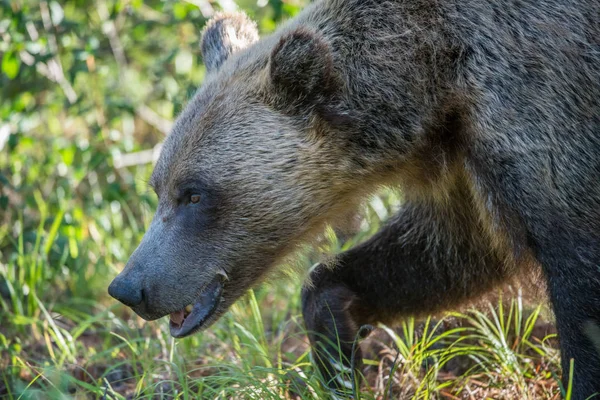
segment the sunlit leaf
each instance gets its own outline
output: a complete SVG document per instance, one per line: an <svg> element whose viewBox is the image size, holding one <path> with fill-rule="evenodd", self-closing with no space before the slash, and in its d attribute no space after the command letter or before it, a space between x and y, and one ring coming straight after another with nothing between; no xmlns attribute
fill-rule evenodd
<svg viewBox="0 0 600 400"><path fill-rule="evenodd" d="M14 79L18 75L20 67L20 61L17 56L14 52L6 52L2 57L2 72L10 79Z"/></svg>

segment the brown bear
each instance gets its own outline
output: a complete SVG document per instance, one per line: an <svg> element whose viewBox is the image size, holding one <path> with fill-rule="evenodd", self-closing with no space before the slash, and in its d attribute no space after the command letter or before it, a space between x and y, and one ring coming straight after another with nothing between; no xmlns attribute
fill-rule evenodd
<svg viewBox="0 0 600 400"><path fill-rule="evenodd" d="M207 25L201 45L208 73L205 82L177 120L150 179L160 201L150 227L122 273L110 284L109 293L149 321L170 314L171 335L179 338L210 326L231 304L299 246L315 238L327 223L334 225L382 185L401 187L405 200L400 212L372 239L338 256L333 267L317 266L303 292L303 313L319 368L332 389L345 389L349 382L332 379L339 370L347 370L354 339L360 326L453 308L480 295L526 269L540 268L545 276L558 327L564 369L574 359L573 399L582 400L600 390L599 338L591 336L600 322L600 2L593 0L444 0L318 0L271 35L259 40L254 24L241 14L221 14Z"/></svg>

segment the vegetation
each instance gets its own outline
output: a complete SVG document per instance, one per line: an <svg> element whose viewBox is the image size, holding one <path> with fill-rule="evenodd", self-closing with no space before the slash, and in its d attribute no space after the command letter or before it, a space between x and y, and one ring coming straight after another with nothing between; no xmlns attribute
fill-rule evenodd
<svg viewBox="0 0 600 400"><path fill-rule="evenodd" d="M198 44L200 28L216 9L240 7L258 21L261 31L268 34L280 20L293 16L306 4L305 0L176 1L166 0L71 0L65 1L0 0L0 341L0 396L12 399L65 398L179 398L320 399L326 396L310 361L298 303L302 274L285 274L249 294L209 331L176 341L171 338L165 321L146 323L106 295L107 284L122 268L140 239L157 203L147 185L152 159L175 117L205 75ZM397 327L382 327L365 342L365 384L356 398L552 399L569 390L560 385L557 375L559 361L551 326L541 321L542 307L526 305L518 291L507 300L500 297L481 309L420 321L409 319ZM332 231L326 232L319 252L331 255L371 235L402 200L390 191L367 203L359 234L344 242ZM299 256L305 272L314 254Z"/></svg>

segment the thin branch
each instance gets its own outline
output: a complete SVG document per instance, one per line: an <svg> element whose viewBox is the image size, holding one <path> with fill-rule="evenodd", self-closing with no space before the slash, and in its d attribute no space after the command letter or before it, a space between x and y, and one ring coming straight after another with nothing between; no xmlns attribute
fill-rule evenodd
<svg viewBox="0 0 600 400"><path fill-rule="evenodd" d="M115 168L119 169L134 166L142 165L150 163L155 163L158 159L162 147L162 143L158 143L160 144L155 145L153 149L140 151L139 152L117 155L113 157L113 164Z"/></svg>
<svg viewBox="0 0 600 400"><path fill-rule="evenodd" d="M214 15L215 11L211 4L210 4L208 0L185 0L185 1L198 7L203 17L208 19Z"/></svg>
<svg viewBox="0 0 600 400"><path fill-rule="evenodd" d="M58 83L67 97L68 101L72 104L77 101L77 95L70 83L65 77L63 68L58 55L58 46L56 38L53 32L54 26L50 14L47 2L45 0L40 2L40 8L43 24L48 36L48 45L53 58L48 61L47 66L49 73L48 77L52 75L52 80Z"/></svg>
<svg viewBox="0 0 600 400"><path fill-rule="evenodd" d="M103 31L108 38L111 49L117 64L119 80L122 84L123 69L127 68L127 61L122 43L121 43L115 23L110 18L110 14L105 1L98 1L98 13L103 23ZM150 108L144 104L140 104L135 106L135 112L141 119L161 132L166 136L170 131L173 123L163 118Z"/></svg>
<svg viewBox="0 0 600 400"><path fill-rule="evenodd" d="M168 120L163 118L150 108L144 104L139 104L141 105L137 106L135 111L137 115L141 118L147 123L151 125L161 132L166 136L170 133L173 123Z"/></svg>
<svg viewBox="0 0 600 400"><path fill-rule="evenodd" d="M98 13L103 22L102 26L104 34L108 37L111 48L116 61L121 66L126 66L127 62L123 48L123 47L119 38L117 30L113 20L110 19L110 14L107 6L105 1L98 2Z"/></svg>
<svg viewBox="0 0 600 400"><path fill-rule="evenodd" d="M237 5L234 0L219 0L217 1L222 10L229 12L235 11L238 9Z"/></svg>
<svg viewBox="0 0 600 400"><path fill-rule="evenodd" d="M5 145L8 141L11 131L11 126L8 124L3 124L1 125L0 126L0 150L1 152Z"/></svg>

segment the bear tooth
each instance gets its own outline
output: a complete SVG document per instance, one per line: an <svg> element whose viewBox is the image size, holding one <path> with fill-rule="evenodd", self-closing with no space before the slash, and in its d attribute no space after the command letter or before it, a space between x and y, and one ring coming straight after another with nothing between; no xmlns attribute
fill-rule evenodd
<svg viewBox="0 0 600 400"><path fill-rule="evenodd" d="M191 305L186 306L185 308L185 312L189 314L191 313L193 309L193 305L189 304Z"/></svg>
<svg viewBox="0 0 600 400"><path fill-rule="evenodd" d="M229 279L229 278L225 270L224 269L220 269L217 273L217 274L222 276L224 280L224 281L228 281Z"/></svg>

